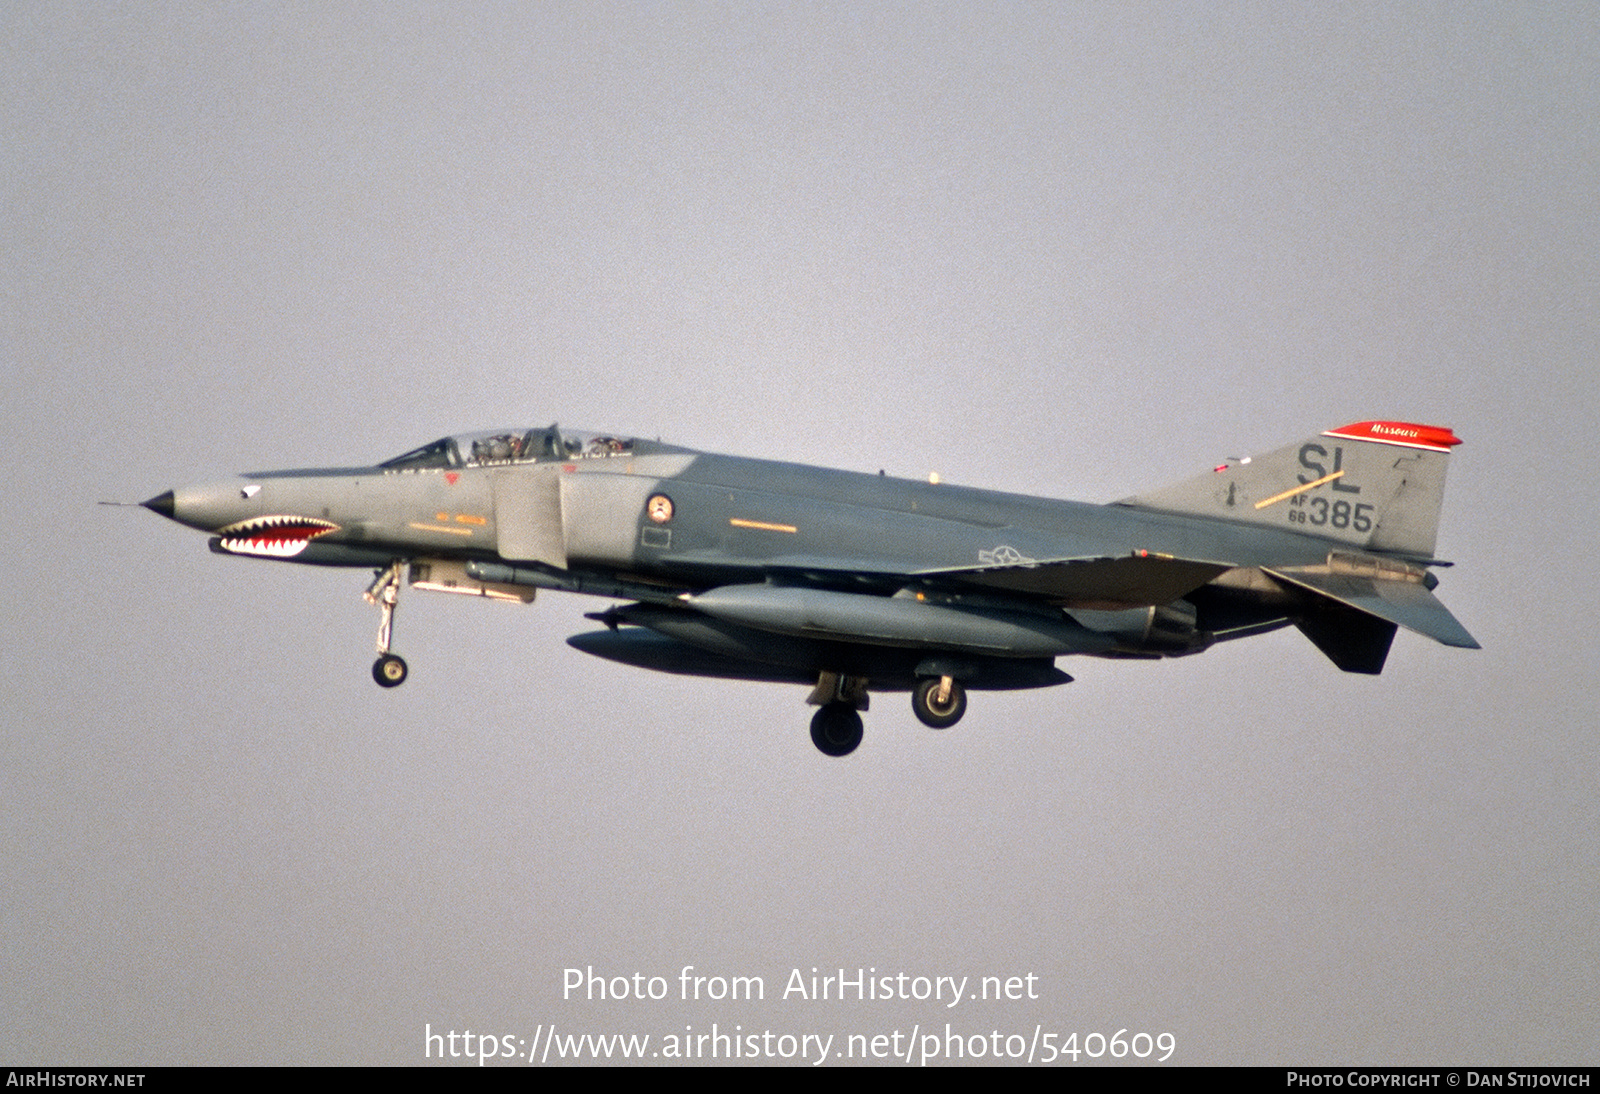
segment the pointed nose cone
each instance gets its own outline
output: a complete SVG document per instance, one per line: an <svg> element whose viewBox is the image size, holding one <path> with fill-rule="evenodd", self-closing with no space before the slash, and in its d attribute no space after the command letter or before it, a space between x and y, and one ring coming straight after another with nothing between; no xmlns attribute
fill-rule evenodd
<svg viewBox="0 0 1600 1094"><path fill-rule="evenodd" d="M213 533L227 525L252 517L263 515L259 499L260 487L243 484L239 478L183 486L170 490L141 503L143 507L185 526Z"/></svg>
<svg viewBox="0 0 1600 1094"><path fill-rule="evenodd" d="M169 519L174 519L175 509L175 496L173 491L169 490L159 495L140 503L144 507Z"/></svg>

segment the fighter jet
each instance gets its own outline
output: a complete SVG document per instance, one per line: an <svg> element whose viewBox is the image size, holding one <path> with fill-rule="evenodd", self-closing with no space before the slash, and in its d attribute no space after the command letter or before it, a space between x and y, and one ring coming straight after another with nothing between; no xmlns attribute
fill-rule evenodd
<svg viewBox="0 0 1600 1094"><path fill-rule="evenodd" d="M859 745L871 693L909 690L915 717L939 730L962 719L969 691L1043 688L1071 681L1054 663L1062 656L1150 659L1193 655L1216 644L1294 625L1342 671L1378 674L1399 626L1455 648L1479 645L1433 594L1436 534L1448 455L1460 441L1448 428L1376 419L1342 426L1256 458L1228 458L1191 480L1107 504L1076 503L877 475L705 453L640 438L558 428L507 429L448 436L372 466L259 472L164 492L141 505L209 535L215 553L375 571L365 598L380 609L374 679L388 689L403 683L409 668L389 645L401 587L531 603L540 589L590 594L618 601L591 618L604 626L567 639L579 651L633 666L686 675L807 685L813 743L828 756L845 756Z"/></svg>

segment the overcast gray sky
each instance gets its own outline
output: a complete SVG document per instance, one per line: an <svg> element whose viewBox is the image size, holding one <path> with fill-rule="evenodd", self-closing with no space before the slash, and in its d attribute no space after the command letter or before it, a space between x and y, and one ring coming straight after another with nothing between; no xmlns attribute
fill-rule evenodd
<svg viewBox="0 0 1600 1094"><path fill-rule="evenodd" d="M0 486L0 546L13 569L4 598L0 1059L13 1063L423 1062L425 1029L504 1035L691 1032L1035 1034L1173 1033L1178 1063L1594 1063L1600 1038L1600 759L1593 419L1600 400L1600 10L1591 4L1202 5L15 4L0 9L0 395L12 454ZM811 748L803 689L658 676L588 659L562 642L606 602L552 594L525 608L410 595L396 622L411 681L385 693L367 675L377 614L359 599L367 575L216 557L199 537L142 511L96 507L247 468L370 463L452 431L557 420L712 449L1087 500L1110 500L1343 423L1377 417L1450 425L1458 434L1440 538L1442 598L1485 646L1466 653L1402 633L1381 678L1345 676L1293 630L1161 664L1062 661L1076 683L1039 693L975 695L960 727L933 734L893 695L873 703L862 749L838 762ZM781 997L794 968L935 977L1036 976L1033 1000L815 1002ZM563 969L668 980L661 1002L563 1000ZM765 979L763 1002L681 1001L679 969Z"/></svg>

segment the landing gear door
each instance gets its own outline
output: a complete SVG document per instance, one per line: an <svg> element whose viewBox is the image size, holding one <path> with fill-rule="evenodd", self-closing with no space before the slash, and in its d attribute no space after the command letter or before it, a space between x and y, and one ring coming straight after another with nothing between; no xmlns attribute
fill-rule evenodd
<svg viewBox="0 0 1600 1094"><path fill-rule="evenodd" d="M565 569L567 561L557 467L533 466L494 472L491 477L495 512L498 551L502 558L512 561L536 561Z"/></svg>

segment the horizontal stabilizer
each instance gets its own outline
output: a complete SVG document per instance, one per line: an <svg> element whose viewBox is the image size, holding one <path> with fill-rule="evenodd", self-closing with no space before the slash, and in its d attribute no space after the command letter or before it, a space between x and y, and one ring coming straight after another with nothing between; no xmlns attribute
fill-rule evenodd
<svg viewBox="0 0 1600 1094"><path fill-rule="evenodd" d="M1380 619L1406 628L1449 646L1472 649L1482 648L1439 600L1419 581L1334 572L1320 567L1315 569L1265 569L1274 577Z"/></svg>
<svg viewBox="0 0 1600 1094"><path fill-rule="evenodd" d="M1086 608L1103 607L1110 609L1164 605L1189 593L1231 568L1229 564L1182 559L1153 555L1038 561L1009 561L995 565L956 569L919 571L918 576L935 576L959 579L963 582L1009 591L1045 596L1058 603Z"/></svg>

